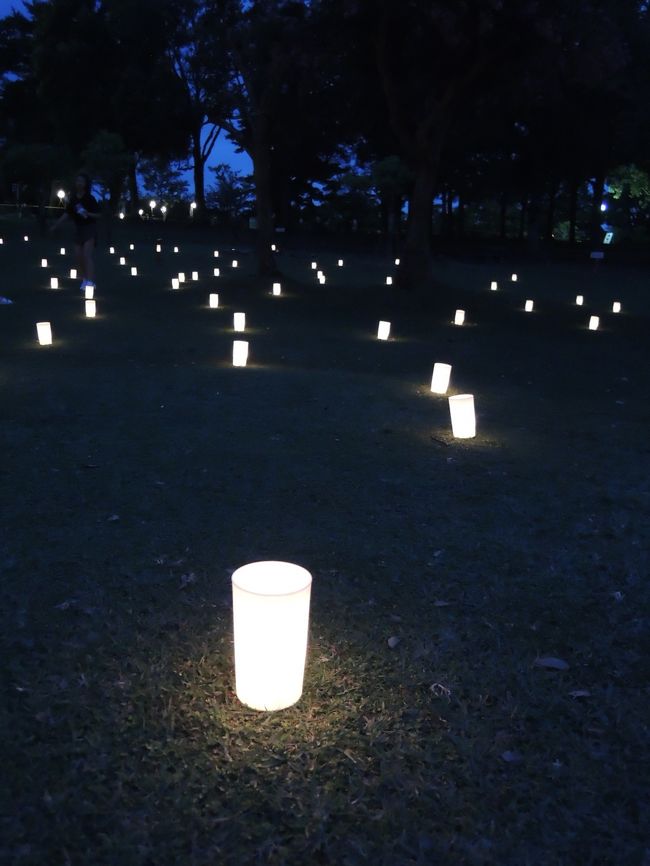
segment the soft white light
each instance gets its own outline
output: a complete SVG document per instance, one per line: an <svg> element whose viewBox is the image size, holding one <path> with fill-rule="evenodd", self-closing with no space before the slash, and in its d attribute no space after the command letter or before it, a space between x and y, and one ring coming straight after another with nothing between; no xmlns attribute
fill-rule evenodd
<svg viewBox="0 0 650 866"><path fill-rule="evenodd" d="M445 363L438 362L434 364L431 385L431 391L435 393L445 395L448 389L452 367Z"/></svg>
<svg viewBox="0 0 650 866"><path fill-rule="evenodd" d="M344 263L344 261L343 259L339 259L337 263L338 267L343 267Z"/></svg>
<svg viewBox="0 0 650 866"><path fill-rule="evenodd" d="M245 331L246 323L246 316L244 312L235 312L233 318L233 329L236 331Z"/></svg>
<svg viewBox="0 0 650 866"><path fill-rule="evenodd" d="M599 327L599 316L593 315L589 318L589 322L588 326L590 330L597 330Z"/></svg>
<svg viewBox="0 0 650 866"><path fill-rule="evenodd" d="M377 338L380 340L388 340L390 333L391 323L387 321L380 320L378 325Z"/></svg>
<svg viewBox="0 0 650 866"><path fill-rule="evenodd" d="M194 281L198 281L199 277L199 275L197 271L192 271L192 280Z"/></svg>
<svg viewBox="0 0 650 866"><path fill-rule="evenodd" d="M271 251L275 252L277 251L276 244L272 243L271 246Z"/></svg>
<svg viewBox="0 0 650 866"><path fill-rule="evenodd" d="M602 202L600 205L600 211L603 212L607 211L607 207L608 207L606 202Z"/></svg>
<svg viewBox="0 0 650 866"><path fill-rule="evenodd" d="M474 403L474 397L470 394L463 394L449 397L449 404L453 436L456 438L473 438L476 434L476 429Z"/></svg>
<svg viewBox="0 0 650 866"><path fill-rule="evenodd" d="M311 264L311 269L313 270L317 270L317 262L312 261Z"/></svg>
<svg viewBox="0 0 650 866"><path fill-rule="evenodd" d="M120 256L119 261L120 266L125 266L126 264L126 259L125 257L121 257Z"/></svg>
<svg viewBox="0 0 650 866"><path fill-rule="evenodd" d="M136 266L132 266L130 270L130 271L131 276L137 276L138 272L137 273L137 268Z"/></svg>
<svg viewBox="0 0 650 866"><path fill-rule="evenodd" d="M172 278L171 282L173 291L174 290L178 290L180 286L180 282L178 278L176 277Z"/></svg>
<svg viewBox="0 0 650 866"><path fill-rule="evenodd" d="M197 203L193 201L190 205L190 210L193 212L197 207Z"/></svg>
<svg viewBox="0 0 650 866"><path fill-rule="evenodd" d="M214 268L213 271L213 276L215 277L219 277L220 275L220 269L218 268Z"/></svg>
<svg viewBox="0 0 650 866"><path fill-rule="evenodd" d="M130 243L129 245L129 249L132 251L136 250L135 249L135 245L134 243Z"/></svg>
<svg viewBox="0 0 650 866"><path fill-rule="evenodd" d="M209 308L219 308L219 293L209 293Z"/></svg>
<svg viewBox="0 0 650 866"><path fill-rule="evenodd" d="M461 309L457 309L455 313L454 322L455 325L463 325L465 320L465 311Z"/></svg>
<svg viewBox="0 0 650 866"><path fill-rule="evenodd" d="M386 285L391 285L393 284L393 280L391 276L387 276L386 279Z"/></svg>
<svg viewBox="0 0 650 866"><path fill-rule="evenodd" d="M491 281L490 286L490 290L492 291L496 291L498 290L498 286L497 281Z"/></svg>
<svg viewBox="0 0 650 866"><path fill-rule="evenodd" d="M275 296L280 296L281 294L281 284L277 282L272 284L272 294Z"/></svg>
<svg viewBox="0 0 650 866"><path fill-rule="evenodd" d="M41 261L41 267L43 268L47 268L48 266L48 261L46 258L42 258Z"/></svg>
<svg viewBox="0 0 650 866"><path fill-rule="evenodd" d="M59 287L59 282L57 277L51 277L50 282L50 288L53 289L58 289Z"/></svg>
<svg viewBox="0 0 650 866"><path fill-rule="evenodd" d="M113 246L109 247L109 254L113 255L114 253L115 255L115 248L116 247Z"/></svg>
<svg viewBox="0 0 650 866"><path fill-rule="evenodd" d="M138 211L138 214L143 217L144 211L141 207Z"/></svg>
<svg viewBox="0 0 650 866"><path fill-rule="evenodd" d="M37 336L40 345L52 345L52 334L50 322L39 322L36 324L37 330Z"/></svg>
<svg viewBox="0 0 650 866"><path fill-rule="evenodd" d="M125 219L125 215L124 212L120 212L119 214L119 218L120 220L124 220Z"/></svg>
<svg viewBox="0 0 650 866"><path fill-rule="evenodd" d="M318 270L316 275L318 280L319 280L324 276L324 272L322 270Z"/></svg>
<svg viewBox="0 0 650 866"><path fill-rule="evenodd" d="M580 295L577 295L575 301L576 305L581 306L584 304L584 299L583 295L578 294Z"/></svg>
<svg viewBox="0 0 650 866"><path fill-rule="evenodd" d="M238 268L238 260L234 259L231 264L232 268Z"/></svg>
<svg viewBox="0 0 650 866"><path fill-rule="evenodd" d="M214 259L219 257L219 251L215 249L213 252Z"/></svg>
<svg viewBox="0 0 650 866"><path fill-rule="evenodd" d="M57 196L60 201L62 201L65 197L66 193L63 189L59 189L57 192Z"/></svg>
<svg viewBox="0 0 650 866"><path fill-rule="evenodd" d="M61 247L60 250L60 255L64 256L66 253L66 249L65 247Z"/></svg>
<svg viewBox="0 0 650 866"><path fill-rule="evenodd" d="M85 313L86 317L90 318L94 318L96 315L96 301L93 299L85 300Z"/></svg>
<svg viewBox="0 0 650 866"><path fill-rule="evenodd" d="M274 711L286 708L296 703L302 695L308 638L310 598L312 576L307 570L292 563L269 561L251 563L236 570L232 576L236 696L246 706L263 711Z"/></svg>
<svg viewBox="0 0 650 866"><path fill-rule="evenodd" d="M617 301L614 301L612 307L612 313L620 313L621 311L621 302Z"/></svg>
<svg viewBox="0 0 650 866"><path fill-rule="evenodd" d="M401 265L400 264L400 258L396 258L394 261L394 264L397 266Z"/></svg>
<svg viewBox="0 0 650 866"><path fill-rule="evenodd" d="M238 366L245 367L247 363L248 353L248 341L235 340L233 343L233 366Z"/></svg>
<svg viewBox="0 0 650 866"><path fill-rule="evenodd" d="M85 299L90 300L94 298L94 292L95 286L91 283L86 285L84 290L85 294Z"/></svg>
<svg viewBox="0 0 650 866"><path fill-rule="evenodd" d="M533 311L534 307L534 301L530 299L529 299L525 301L525 306L524 308L526 312L530 312Z"/></svg>
<svg viewBox="0 0 650 866"><path fill-rule="evenodd" d="M150 206L151 210L155 209L156 205L156 201L155 200L151 200L149 203L149 208Z"/></svg>
<svg viewBox="0 0 650 866"><path fill-rule="evenodd" d="M179 283L184 283L186 279L185 274L184 272L179 272L178 277Z"/></svg>
<svg viewBox="0 0 650 866"><path fill-rule="evenodd" d="M326 282L326 278L324 274L322 274L318 277L318 281L320 285L324 285Z"/></svg>
<svg viewBox="0 0 650 866"><path fill-rule="evenodd" d="M173 249L173 253L175 253L175 254L179 253L179 249L178 246L174 246Z"/></svg>
<svg viewBox="0 0 650 866"><path fill-rule="evenodd" d="M24 235L23 239L26 243L27 242L29 241L29 237L28 235Z"/></svg>
<svg viewBox="0 0 650 866"><path fill-rule="evenodd" d="M162 214L166 214L167 210L167 209L166 205L162 205L160 209Z"/></svg>
<svg viewBox="0 0 650 866"><path fill-rule="evenodd" d="M4 240L1 236L0 238L0 245L3 245L4 244Z"/></svg>
<svg viewBox="0 0 650 866"><path fill-rule="evenodd" d="M76 279L77 277L77 269L73 268L71 268L69 272L69 275L70 279Z"/></svg>
<svg viewBox="0 0 650 866"><path fill-rule="evenodd" d="M511 281L514 282L518 281L518 277L516 273L512 273L511 277Z"/></svg>
<svg viewBox="0 0 650 866"><path fill-rule="evenodd" d="M157 253L161 253L162 249L162 248L160 244L156 244L155 248L155 252Z"/></svg>

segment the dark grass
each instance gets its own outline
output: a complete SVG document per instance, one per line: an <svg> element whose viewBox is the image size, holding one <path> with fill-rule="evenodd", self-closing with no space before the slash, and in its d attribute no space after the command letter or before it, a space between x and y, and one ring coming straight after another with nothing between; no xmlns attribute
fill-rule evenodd
<svg viewBox="0 0 650 866"><path fill-rule="evenodd" d="M2 534L3 794L0 860L12 864L388 864L646 864L648 860L648 395L650 391L647 272L550 265L520 266L520 284L507 283L511 268L440 260L437 292L427 304L382 287L387 263L358 256L339 272L335 252L319 256L330 281L314 286L307 252L282 255L284 298L271 298L244 249L239 273L230 271L222 244L222 279L211 280L213 244L183 239L181 255L155 258L147 232L133 233L140 277L133 279L102 250L98 255L98 320L84 320L81 296L68 280L58 293L46 288L52 273L66 274L57 251L61 240L23 244L9 225L0 254L1 291L16 303L0 309ZM313 570L312 623L304 696L294 708L268 715L248 711L234 697L229 578L234 567L257 558L293 559ZM476 393L478 437L466 443L451 439L446 401L427 392L433 361L453 362L452 391ZM247 311L252 365L243 370L230 367L232 311ZM198 267L203 279L176 294L168 290L171 274ZM55 346L37 347L34 323L52 320ZM391 318L395 339L384 345L373 339L378 318ZM569 670L549 672L534 663L545 655L564 659ZM448 324L457 305L467 308L468 326L457 330ZM603 332L585 330L591 309L602 314ZM219 290L225 309L206 309L208 291ZM623 301L623 316L605 314L614 298ZM570 303L579 290L588 300L580 311ZM504 287L496 296L486 289L493 277ZM530 295L540 312L520 312ZM55 267L38 268L42 251ZM128 234L114 241L124 252Z"/></svg>

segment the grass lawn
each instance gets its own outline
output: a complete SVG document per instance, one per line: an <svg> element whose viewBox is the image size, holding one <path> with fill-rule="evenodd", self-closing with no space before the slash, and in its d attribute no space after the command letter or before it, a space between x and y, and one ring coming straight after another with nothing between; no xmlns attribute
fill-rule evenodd
<svg viewBox="0 0 650 866"><path fill-rule="evenodd" d="M519 282L508 281L513 266L439 260L437 289L426 305L382 285L391 268L377 259L318 255L328 283L317 285L307 252L281 254L283 297L273 298L244 249L233 272L228 248L183 235L174 256L172 230L158 259L146 227L116 235L117 256L98 250L97 319L84 319L81 295L57 249L69 236L23 242L17 225L0 228L0 292L15 302L0 308L1 480L2 788L0 862L20 866L196 866L258 864L571 866L650 863L648 742L650 280L647 271L519 263ZM304 697L291 709L268 715L243 708L234 695L230 577L234 567L261 558L290 559L315 575ZM451 393L475 393L478 433L474 440L452 440L447 400L428 391L436 360L453 363ZM251 360L245 370L230 366L233 311L246 311ZM52 321L54 346L37 345L35 322ZM196 269L201 280L171 292L171 276ZM391 320L393 339L374 339L379 318ZM449 325L457 306L467 310L466 326ZM138 278L116 263L119 254L138 266ZM601 314L601 331L585 328L590 313ZM209 291L220 292L221 309L207 309ZM62 278L58 292L47 288L52 274ZM535 313L523 313L524 299L535 299ZM607 313L615 299L624 305L619 316Z"/></svg>

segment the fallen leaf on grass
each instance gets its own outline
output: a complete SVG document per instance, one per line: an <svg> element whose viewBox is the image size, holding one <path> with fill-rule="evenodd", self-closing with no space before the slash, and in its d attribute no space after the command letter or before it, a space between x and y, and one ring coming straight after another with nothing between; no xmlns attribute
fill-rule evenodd
<svg viewBox="0 0 650 866"><path fill-rule="evenodd" d="M559 658L553 657L540 657L535 660L534 665L550 670L564 671L569 669L569 664L565 661Z"/></svg>

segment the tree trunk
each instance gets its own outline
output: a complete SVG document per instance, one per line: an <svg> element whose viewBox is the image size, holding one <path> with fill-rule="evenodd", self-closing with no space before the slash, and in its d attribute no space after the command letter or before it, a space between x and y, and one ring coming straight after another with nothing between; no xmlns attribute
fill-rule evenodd
<svg viewBox="0 0 650 866"><path fill-rule="evenodd" d="M127 180L132 214L136 214L140 206L140 202L137 178L137 160L134 159L128 173L128 178Z"/></svg>
<svg viewBox="0 0 650 866"><path fill-rule="evenodd" d="M572 178L570 183L569 198L569 211L568 215L569 227L569 231L568 240L570 245L575 245L576 241L577 204L578 202L578 189L579 185L576 179Z"/></svg>
<svg viewBox="0 0 650 866"><path fill-rule="evenodd" d="M408 219L404 249L398 283L405 289L423 289L427 287L432 274L431 245L431 229L432 205L437 173L437 161L422 162L416 169L412 192L409 200Z"/></svg>
<svg viewBox="0 0 650 866"><path fill-rule="evenodd" d="M201 126L198 130L192 137L192 154L193 166L194 200L197 206L194 210L194 220L199 223L205 222L206 216L205 185L205 165L201 145Z"/></svg>
<svg viewBox="0 0 650 866"><path fill-rule="evenodd" d="M252 155L256 202L257 234L257 253L258 273L262 276L269 276L275 273L275 259L271 248L274 238L273 213L271 182L271 151L268 132L268 120L261 114L256 120L253 130L253 150Z"/></svg>

